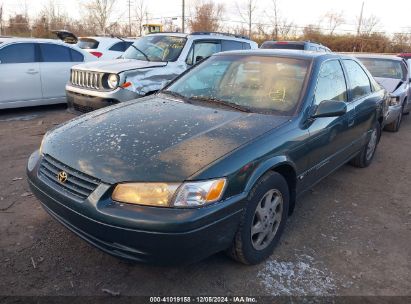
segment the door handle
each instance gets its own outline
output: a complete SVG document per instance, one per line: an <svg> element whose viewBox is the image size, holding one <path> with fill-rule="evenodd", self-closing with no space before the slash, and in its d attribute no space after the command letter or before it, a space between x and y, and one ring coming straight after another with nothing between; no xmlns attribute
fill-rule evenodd
<svg viewBox="0 0 411 304"><path fill-rule="evenodd" d="M30 69L25 72L28 74L33 74L31 75L36 74L38 73L38 71L34 69Z"/></svg>

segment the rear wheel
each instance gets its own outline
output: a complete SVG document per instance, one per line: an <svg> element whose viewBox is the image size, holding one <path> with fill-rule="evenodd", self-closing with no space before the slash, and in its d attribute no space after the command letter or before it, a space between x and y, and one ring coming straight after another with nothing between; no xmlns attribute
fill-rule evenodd
<svg viewBox="0 0 411 304"><path fill-rule="evenodd" d="M259 180L250 193L248 199L247 209L245 210L231 248L226 252L234 259L245 264L256 264L262 261L271 255L284 229L287 218L289 206L289 192L288 185L283 176L276 172L268 172Z"/></svg>
<svg viewBox="0 0 411 304"><path fill-rule="evenodd" d="M372 130L370 138L368 142L363 148L359 154L353 158L350 162L353 166L357 167L362 168L369 166L371 163L375 154L376 149L380 138L381 132L381 128L379 123L377 122L374 126L373 130Z"/></svg>

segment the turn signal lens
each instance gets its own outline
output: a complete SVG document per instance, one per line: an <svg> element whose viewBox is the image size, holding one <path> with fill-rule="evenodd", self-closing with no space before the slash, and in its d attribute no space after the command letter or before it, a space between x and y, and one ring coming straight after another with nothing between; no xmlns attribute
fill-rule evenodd
<svg viewBox="0 0 411 304"><path fill-rule="evenodd" d="M130 82L126 82L119 87L124 88L126 88L132 85L132 83Z"/></svg>
<svg viewBox="0 0 411 304"><path fill-rule="evenodd" d="M225 177L220 179L207 181L197 182L189 182L182 185L179 190L174 201L174 206L179 207L191 207L200 206L215 202L221 199L225 189L226 181Z"/></svg>
<svg viewBox="0 0 411 304"><path fill-rule="evenodd" d="M153 183L127 183L123 184L118 184L115 189L112 195L112 199L116 201L121 202L133 204L153 206L164 207L168 207L171 199L179 184Z"/></svg>

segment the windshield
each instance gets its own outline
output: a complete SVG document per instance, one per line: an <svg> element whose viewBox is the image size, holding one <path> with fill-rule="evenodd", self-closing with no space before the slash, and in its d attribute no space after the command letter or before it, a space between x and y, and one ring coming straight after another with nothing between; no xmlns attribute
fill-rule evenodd
<svg viewBox="0 0 411 304"><path fill-rule="evenodd" d="M186 42L186 38L182 37L159 35L152 35L141 38L133 44L135 48L131 46L127 49L123 56L124 59L129 59L148 60L144 55L145 54L150 61L164 62L177 60Z"/></svg>
<svg viewBox="0 0 411 304"><path fill-rule="evenodd" d="M203 102L214 100L240 106L255 112L283 115L293 115L298 107L309 65L309 61L301 59L248 55L220 55L212 57L190 71L168 87L166 91L171 91L179 94L189 100L203 100Z"/></svg>
<svg viewBox="0 0 411 304"><path fill-rule="evenodd" d="M406 72L400 61L385 59L361 58L359 58L365 66L374 77L386 78L401 79L405 79Z"/></svg>

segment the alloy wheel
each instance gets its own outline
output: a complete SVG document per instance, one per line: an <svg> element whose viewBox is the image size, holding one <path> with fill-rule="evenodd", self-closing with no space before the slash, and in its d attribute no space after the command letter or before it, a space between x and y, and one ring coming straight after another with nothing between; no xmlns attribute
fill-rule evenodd
<svg viewBox="0 0 411 304"><path fill-rule="evenodd" d="M268 247L271 242L274 238L277 232L281 222L283 211L283 199L282 195L277 189L272 189L267 191L263 197L258 204L256 209L254 215L251 228L251 242L254 249L258 250L262 250Z"/></svg>

